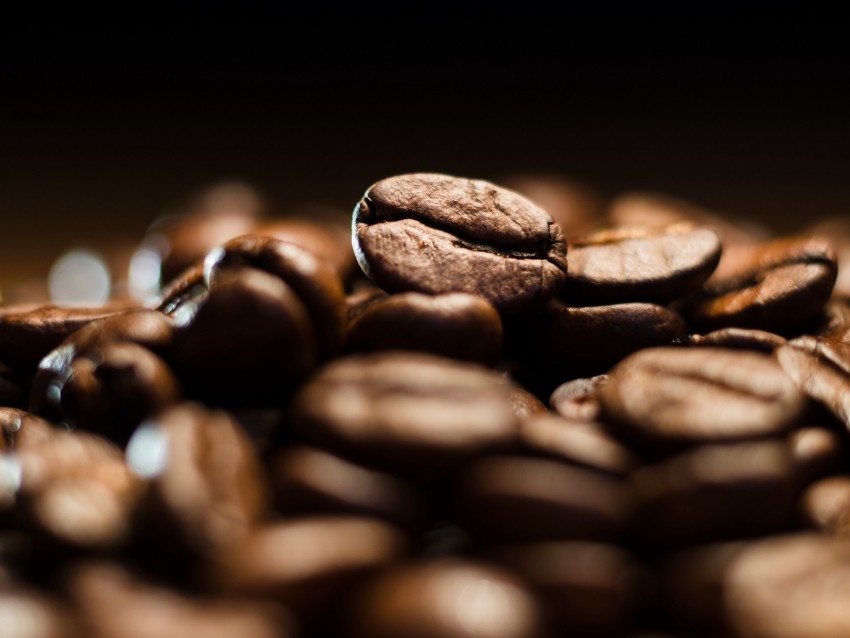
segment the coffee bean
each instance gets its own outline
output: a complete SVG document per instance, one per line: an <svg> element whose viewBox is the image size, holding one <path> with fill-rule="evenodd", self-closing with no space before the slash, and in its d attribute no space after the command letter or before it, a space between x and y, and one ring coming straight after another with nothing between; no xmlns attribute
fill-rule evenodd
<svg viewBox="0 0 850 638"><path fill-rule="evenodd" d="M785 431L799 419L805 406L804 397L771 358L759 353L734 351L712 348L653 348L634 354L616 367L599 393L603 417L617 423L627 437L664 446L725 441L774 435Z"/></svg>
<svg viewBox="0 0 850 638"><path fill-rule="evenodd" d="M634 624L649 578L647 571L633 555L618 546L584 541L564 541L503 545L488 549L487 558L521 576L537 595L552 631L556 635L622 636Z"/></svg>
<svg viewBox="0 0 850 638"><path fill-rule="evenodd" d="M629 530L634 503L632 494L626 482L602 473L584 469L554 460L515 456L491 456L469 465L458 485L458 514L475 534L486 539L525 541L570 539L605 540L622 539Z"/></svg>
<svg viewBox="0 0 850 638"><path fill-rule="evenodd" d="M349 605L350 611L345 623L345 635L354 638L389 638L399 636L415 636L419 638L540 638L543 629L538 606L532 595L522 583L508 572L487 563L458 559L439 559L402 564L379 575L358 592Z"/></svg>
<svg viewBox="0 0 850 638"><path fill-rule="evenodd" d="M599 389L606 383L609 376L605 374L585 379L575 379L564 383L556 388L550 396L549 405L560 415L568 419L591 422L596 419L600 410L597 396Z"/></svg>
<svg viewBox="0 0 850 638"><path fill-rule="evenodd" d="M825 304L822 313L810 330L811 335L843 342L850 342L850 297L834 297Z"/></svg>
<svg viewBox="0 0 850 638"><path fill-rule="evenodd" d="M355 209L353 246L361 268L379 286L389 292L415 291L428 293L465 292L485 297L500 311L516 312L541 305L554 296L563 284L566 272L565 245L560 230L547 213L520 195L487 182L434 174L411 174L387 178L371 186Z"/></svg>
<svg viewBox="0 0 850 638"><path fill-rule="evenodd" d="M5 586L0 582L0 625L4 638L81 638L86 635L81 624L69 608L56 597L28 588L18 586Z"/></svg>
<svg viewBox="0 0 850 638"><path fill-rule="evenodd" d="M801 485L806 485L817 479L839 471L846 461L846 452L844 440L834 431L824 427L810 426L798 429L789 434L788 441L795 469Z"/></svg>
<svg viewBox="0 0 850 638"><path fill-rule="evenodd" d="M631 477L640 501L638 522L644 536L651 544L676 545L740 538L783 530L791 522L796 483L789 449L784 441L762 441L764 442L705 445L636 470Z"/></svg>
<svg viewBox="0 0 850 638"><path fill-rule="evenodd" d="M762 540L746 547L733 562L725 579L723 595L725 611L735 635L765 638L824 638L850 634L850 608L846 604L846 592L850 584L850 541L812 534L795 534Z"/></svg>
<svg viewBox="0 0 850 638"><path fill-rule="evenodd" d="M762 245L732 271L710 282L684 305L684 313L696 330L709 331L727 327L751 328L781 333L794 330L817 315L829 298L837 275L836 257L829 244L824 239L803 237L777 240Z"/></svg>
<svg viewBox="0 0 850 638"><path fill-rule="evenodd" d="M426 295L418 293L401 293L373 301L351 322L348 340L349 349L361 352L387 350L408 350L428 352L457 359L493 365L502 352L502 322L496 309L483 298L465 293L450 293L435 295Z"/></svg>
<svg viewBox="0 0 850 638"><path fill-rule="evenodd" d="M556 175L525 175L512 175L503 181L504 186L523 195L546 211L559 226L565 236L569 237L588 232L603 224L603 209L601 197L587 186Z"/></svg>
<svg viewBox="0 0 850 638"><path fill-rule="evenodd" d="M272 480L279 511L288 516L319 513L361 515L383 519L405 528L416 528L422 525L425 517L423 497L414 487L398 477L368 469L316 448L300 447L290 447L279 452L272 461Z"/></svg>
<svg viewBox="0 0 850 638"><path fill-rule="evenodd" d="M519 385L511 384L507 394L512 404L514 412L518 420L522 421L528 418L548 413L546 406L533 394Z"/></svg>
<svg viewBox="0 0 850 638"><path fill-rule="evenodd" d="M589 235L573 239L568 243L569 271L561 296L575 305L578 301L599 303L650 302L667 302L682 296L696 289L709 277L720 259L721 245L717 236L711 229L695 227L689 224L677 224L658 229L649 229L645 227L621 227L597 231Z"/></svg>
<svg viewBox="0 0 850 638"><path fill-rule="evenodd" d="M850 537L850 477L842 475L824 478L810 485L801 496L800 505L801 514L803 521L816 530L831 535L843 537Z"/></svg>
<svg viewBox="0 0 850 638"><path fill-rule="evenodd" d="M801 337L776 350L775 357L781 367L801 390L824 405L850 428L850 345L832 340L810 337Z"/></svg>
<svg viewBox="0 0 850 638"><path fill-rule="evenodd" d="M423 476L440 475L472 456L515 445L519 425L509 395L511 384L495 373L481 367L427 354L391 352L347 357L330 363L303 385L295 398L293 408L296 430L303 439L369 465L402 473Z"/></svg>
<svg viewBox="0 0 850 638"><path fill-rule="evenodd" d="M691 335L687 344L695 346L725 348L737 350L752 350L770 354L777 348L788 342L785 338L766 331L741 328L724 328L704 335Z"/></svg>

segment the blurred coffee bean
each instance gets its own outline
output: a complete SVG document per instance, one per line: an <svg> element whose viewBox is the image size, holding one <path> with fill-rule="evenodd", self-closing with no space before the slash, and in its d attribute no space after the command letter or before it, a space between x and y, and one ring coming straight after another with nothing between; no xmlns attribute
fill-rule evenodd
<svg viewBox="0 0 850 638"><path fill-rule="evenodd" d="M804 523L820 532L841 537L850 537L850 476L843 475L826 477L810 485L803 493L800 500L800 513Z"/></svg>
<svg viewBox="0 0 850 638"><path fill-rule="evenodd" d="M846 593L850 584L850 540L811 534L795 534L761 540L749 545L735 558L725 578L723 595L725 614L736 636L759 638L832 638L850 634L850 607L846 603Z"/></svg>
<svg viewBox="0 0 850 638"><path fill-rule="evenodd" d="M712 347L739 350L753 350L770 354L778 347L788 343L786 339L778 335L766 331L732 327L720 329L704 335L691 335L687 343L692 346Z"/></svg>
<svg viewBox="0 0 850 638"><path fill-rule="evenodd" d="M541 414L547 414L548 410L543 402L528 390L519 385L511 384L508 393L508 397L513 405L514 413L519 421Z"/></svg>
<svg viewBox="0 0 850 638"><path fill-rule="evenodd" d="M319 449L304 447L290 447L277 452L271 464L272 479L278 511L287 516L310 514L345 514L369 516L386 520L404 528L417 528L423 524L425 515L425 505L423 497L414 487L398 477L366 468Z"/></svg>
<svg viewBox="0 0 850 638"><path fill-rule="evenodd" d="M638 465L639 460L631 451L601 429L590 426L583 422L577 422L555 415L549 414L532 416L522 421L520 427L520 440L529 452L541 453L579 466L623 476L628 473Z"/></svg>
<svg viewBox="0 0 850 638"><path fill-rule="evenodd" d="M663 558L657 572L657 579L661 609L682 629L703 634L723 636L728 634L724 616L724 586L729 569L736 558L746 546L747 542L729 542L697 546L693 548L672 552Z"/></svg>
<svg viewBox="0 0 850 638"><path fill-rule="evenodd" d="M321 516L267 524L237 542L225 547L216 557L209 576L212 586L237 595L264 598L282 603L302 617L307 618L340 600L342 595L369 573L399 558L407 550L408 540L392 526L369 518L330 516Z"/></svg>
<svg viewBox="0 0 850 638"><path fill-rule="evenodd" d="M148 420L137 429L128 443L126 453L127 463L134 474L146 482L147 487L139 518L143 536L170 552L188 551L192 553L209 554L230 546L244 537L262 520L266 513L268 487L258 458L246 435L229 415L222 411L210 411L197 404L180 404Z"/></svg>
<svg viewBox="0 0 850 638"><path fill-rule="evenodd" d="M843 343L827 339L806 336L791 340L775 352L775 357L781 367L801 390L827 407L833 414L850 427L850 343Z"/></svg>
<svg viewBox="0 0 850 638"><path fill-rule="evenodd" d="M817 315L829 298L837 275L837 266L835 254L826 240L814 237L794 237L771 241L761 246L739 264L735 269L709 282L684 305L683 313L698 331L710 331L728 327L751 328L781 333L792 331Z"/></svg>
<svg viewBox="0 0 850 638"><path fill-rule="evenodd" d="M54 430L50 423L27 411L15 408L1 407L0 412L0 453L5 449L14 450L20 441L23 446L31 445L38 440L42 440L51 436Z"/></svg>
<svg viewBox="0 0 850 638"><path fill-rule="evenodd" d="M604 540L623 539L629 531L634 504L633 496L627 483L604 473L588 470L555 460L516 456L490 456L470 464L463 473L457 489L458 515L477 536L487 539L525 541L571 539Z"/></svg>
<svg viewBox="0 0 850 638"><path fill-rule="evenodd" d="M793 505L796 494L796 479L789 449L785 441L762 441L764 442L705 445L638 469L632 474L632 482L637 491L640 502L638 521L642 535L649 543L662 545L680 545L740 538L781 531L792 521Z"/></svg>
<svg viewBox="0 0 850 638"><path fill-rule="evenodd" d="M42 358L74 332L94 320L122 313L128 309L126 305L106 306L94 308L62 308L54 306L33 307L29 306L0 306L0 361L17 371L29 373L35 370Z"/></svg>
<svg viewBox="0 0 850 638"><path fill-rule="evenodd" d="M563 284L566 273L566 247L560 230L547 213L520 195L482 180L472 180L444 175L420 173L390 177L372 185L355 208L353 221L355 254L362 269L377 285L389 292L417 291L426 293L465 292L484 297L500 311L517 312L541 305L553 297Z"/></svg>
<svg viewBox="0 0 850 638"><path fill-rule="evenodd" d="M15 508L18 518L26 528L35 530L70 546L85 548L112 548L123 544L130 538L132 518L144 485L129 471L120 449L98 436L82 432L69 433L56 428L26 437L19 436L12 454L5 461L18 466L18 483L15 496Z"/></svg>
<svg viewBox="0 0 850 638"><path fill-rule="evenodd" d="M517 574L532 588L540 603L554 635L609 636L621 636L635 624L637 612L645 596L649 575L638 559L622 548L612 545L582 541L557 542L504 545L489 549L486 553L487 558Z"/></svg>
<svg viewBox="0 0 850 638"><path fill-rule="evenodd" d="M556 381L549 392L566 379L603 374L623 358L641 349L669 344L686 334L686 326L681 316L666 307L643 303L618 304L605 306L572 308L559 302L552 302L542 312L526 316L506 324L506 348L510 355L529 364L535 375L541 375Z"/></svg>
<svg viewBox="0 0 850 638"><path fill-rule="evenodd" d="M81 624L70 608L56 597L17 585L4 585L0 582L0 632L3 638L82 638L88 634L84 632Z"/></svg>
<svg viewBox="0 0 850 638"><path fill-rule="evenodd" d="M807 232L828 238L836 253L839 269L838 277L833 291L836 296L844 298L850 298L850 222L845 216L826 219L809 228Z"/></svg>
<svg viewBox="0 0 850 638"><path fill-rule="evenodd" d="M834 431L825 427L809 426L795 430L788 435L788 443L800 485L806 485L817 479L837 472L846 462L847 451L844 440Z"/></svg>
<svg viewBox="0 0 850 638"><path fill-rule="evenodd" d="M667 302L678 298L698 288L712 273L720 259L721 249L720 240L712 230L683 223L660 228L634 227L619 227L597 231L591 234L572 239L568 244L569 269L561 297L573 304L580 302L602 303L647 302Z"/></svg>
<svg viewBox="0 0 850 638"><path fill-rule="evenodd" d="M523 584L501 568L489 564L458 559L438 559L403 564L382 573L357 592L349 606L349 612L344 623L346 636L352 638L393 638L403 636L422 638L538 638L543 635L542 619L535 599Z"/></svg>
<svg viewBox="0 0 850 638"><path fill-rule="evenodd" d="M504 186L523 195L546 211L559 226L566 237L589 232L602 224L603 216L602 202L599 195L586 186L559 176L538 174L512 175L502 182Z"/></svg>
<svg viewBox="0 0 850 638"><path fill-rule="evenodd" d="M276 605L248 600L192 595L154 583L144 581L120 565L104 562L90 562L75 566L64 578L63 588L81 617L88 638L184 638L188 636L199 638L285 638L298 635L291 615Z"/></svg>
<svg viewBox="0 0 850 638"><path fill-rule="evenodd" d="M600 409L597 397L599 389L607 382L609 376L604 374L588 378L575 379L564 383L557 387L552 393L549 400L549 404L553 410L565 418L582 421L594 421L599 414Z"/></svg>
<svg viewBox="0 0 850 638"><path fill-rule="evenodd" d="M628 438L664 446L714 442L769 436L784 432L799 419L805 406L805 397L769 356L760 353L711 348L653 348L634 354L616 367L599 394L604 419L611 419Z"/></svg>
<svg viewBox="0 0 850 638"><path fill-rule="evenodd" d="M435 477L443 474L471 456L511 446L516 442L518 423L509 396L511 384L497 374L479 366L425 354L391 352L368 355L349 356L330 363L303 385L294 399L293 411L296 430L304 440L326 447L354 460L405 474Z"/></svg>
<svg viewBox="0 0 850 638"><path fill-rule="evenodd" d="M401 293L372 301L351 323L348 340L349 349L358 352L369 352L385 350L404 350L428 352L457 359L492 365L502 353L502 324L499 314L491 304L483 298L465 293L449 293L434 295L415 293Z"/></svg>

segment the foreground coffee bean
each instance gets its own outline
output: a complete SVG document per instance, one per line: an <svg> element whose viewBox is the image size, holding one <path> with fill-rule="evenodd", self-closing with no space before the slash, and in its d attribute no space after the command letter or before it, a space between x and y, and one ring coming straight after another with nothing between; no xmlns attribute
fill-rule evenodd
<svg viewBox="0 0 850 638"><path fill-rule="evenodd" d="M723 596L726 616L736 635L746 638L832 638L850 634L850 608L846 604L846 593L850 584L850 541L811 534L797 534L758 541L745 548L732 563L724 583Z"/></svg>
<svg viewBox="0 0 850 638"><path fill-rule="evenodd" d="M303 386L295 398L293 408L296 430L304 439L369 465L416 476L438 476L472 456L515 445L519 424L508 394L512 384L483 367L425 354L391 352L370 355L351 356L337 360L325 367Z"/></svg>
<svg viewBox="0 0 850 638"><path fill-rule="evenodd" d="M443 559L402 564L379 575L356 594L350 605L345 634L353 638L392 638L400 636L415 636L419 638L534 638L542 636L543 627L537 604L529 591L510 574L492 565L459 559Z"/></svg>
<svg viewBox="0 0 850 638"><path fill-rule="evenodd" d="M580 301L602 303L620 303L637 301L662 303L673 300L696 289L708 278L719 262L721 251L720 240L712 230L687 224L677 224L659 229L650 229L643 227L622 227L598 231L586 236L573 239L568 244L569 271L561 297L573 303Z"/></svg>
<svg viewBox="0 0 850 638"><path fill-rule="evenodd" d="M564 282L566 274L566 247L560 230L547 213L520 195L482 180L472 180L444 175L420 173L391 177L371 185L353 212L353 245L360 267L379 286L389 292L415 291L428 293L465 292L484 297L501 311L515 312L541 305L553 297Z"/></svg>
<svg viewBox="0 0 850 638"><path fill-rule="evenodd" d="M661 445L705 443L769 436L784 432L799 419L805 406L805 398L774 361L763 354L712 348L656 348L644 350L626 359L614 369L599 394L603 416L618 424L626 436Z"/></svg>

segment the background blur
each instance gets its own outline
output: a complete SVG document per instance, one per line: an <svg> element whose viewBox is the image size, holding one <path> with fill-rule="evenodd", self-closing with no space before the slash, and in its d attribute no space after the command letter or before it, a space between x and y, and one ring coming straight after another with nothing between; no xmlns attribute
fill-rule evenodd
<svg viewBox="0 0 850 638"><path fill-rule="evenodd" d="M186 15L117 14L86 18L4 20L0 42L0 286L44 274L65 248L135 242L157 215L213 181L237 177L260 187L280 213L305 202L323 201L349 210L369 184L385 176L410 171L438 171L497 181L510 174L541 171L571 177L611 195L634 189L663 191L732 215L764 221L780 231L792 230L824 215L850 215L850 47L845 24L787 13L749 17L715 14L699 16L595 15L458 15L428 4L411 19L378 19L336 14L310 18L273 10L209 11Z"/></svg>

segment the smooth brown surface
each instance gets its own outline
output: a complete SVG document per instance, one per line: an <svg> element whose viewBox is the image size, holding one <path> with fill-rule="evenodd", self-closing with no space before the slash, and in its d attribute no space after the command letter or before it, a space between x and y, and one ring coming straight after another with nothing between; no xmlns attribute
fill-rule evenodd
<svg viewBox="0 0 850 638"><path fill-rule="evenodd" d="M733 327L731 328L723 328L704 335L690 335L688 344L694 346L727 348L737 350L750 350L769 353L788 342L785 338L767 331Z"/></svg>
<svg viewBox="0 0 850 638"><path fill-rule="evenodd" d="M566 246L559 228L547 213L520 195L482 180L473 180L445 175L418 173L388 178L372 185L354 211L354 250L361 268L379 286L389 292L419 291L428 293L467 292L485 297L500 311L518 311L541 305L554 296L563 283L566 271Z"/></svg>
<svg viewBox="0 0 850 638"><path fill-rule="evenodd" d="M807 525L825 534L842 537L850 537L850 475L840 475L824 478L810 485L803 493L800 500L800 513L803 520Z"/></svg>
<svg viewBox="0 0 850 638"><path fill-rule="evenodd" d="M549 399L549 405L559 414L567 418L585 421L593 421L598 415L600 410L597 397L599 389L608 381L608 375L603 374L584 379L576 379L563 383L554 390Z"/></svg>
<svg viewBox="0 0 850 638"><path fill-rule="evenodd" d="M845 464L847 459L846 440L837 431L825 427L810 426L800 428L790 433L787 439L791 453L793 462L801 484L805 485L817 479L836 472Z"/></svg>

